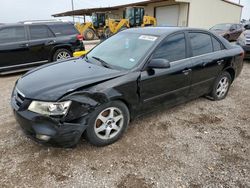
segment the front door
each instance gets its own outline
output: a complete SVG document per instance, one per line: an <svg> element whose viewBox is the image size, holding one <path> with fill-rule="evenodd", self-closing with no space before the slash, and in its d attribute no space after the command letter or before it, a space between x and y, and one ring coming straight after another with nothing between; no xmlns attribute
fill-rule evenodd
<svg viewBox="0 0 250 188"><path fill-rule="evenodd" d="M147 111L162 104L167 106L171 106L175 104L180 103L186 100L189 93L191 78L192 70L190 69L192 65L190 59L187 59L187 48L186 41L184 33L180 33L169 36L159 46L152 55L152 59L167 59L170 63L170 68L164 69L147 69L141 73L141 77L139 86L142 106L142 111Z"/></svg>
<svg viewBox="0 0 250 188"><path fill-rule="evenodd" d="M26 33L25 28L24 26L10 26L12 27L7 27L0 29L0 70L3 69L1 70L8 68L17 67L30 62L29 55L29 50L27 37Z"/></svg>

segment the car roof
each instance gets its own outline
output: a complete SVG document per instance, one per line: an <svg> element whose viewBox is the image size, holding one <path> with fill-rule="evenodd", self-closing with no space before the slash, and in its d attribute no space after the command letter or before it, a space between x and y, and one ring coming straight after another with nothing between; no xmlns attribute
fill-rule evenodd
<svg viewBox="0 0 250 188"><path fill-rule="evenodd" d="M227 49L231 48L231 46L229 42L225 39L217 34L205 29L192 28L186 27L146 27L142 28L136 28L128 29L121 32L130 33L135 33L143 35L152 35L156 36L165 37L173 33L180 31L184 31L201 32L206 32L211 34L217 37L224 45Z"/></svg>
<svg viewBox="0 0 250 188"><path fill-rule="evenodd" d="M58 22L54 21L53 23L53 21L49 22L32 22L26 21L28 22L11 23L4 24L0 24L0 28L3 27L12 27L17 26L32 25L61 25L70 24L74 24L71 22Z"/></svg>
<svg viewBox="0 0 250 188"><path fill-rule="evenodd" d="M134 28L123 31L123 32L134 33L150 35L165 36L178 31L200 31L211 32L209 31L204 29L200 29L184 27L146 27L142 28Z"/></svg>

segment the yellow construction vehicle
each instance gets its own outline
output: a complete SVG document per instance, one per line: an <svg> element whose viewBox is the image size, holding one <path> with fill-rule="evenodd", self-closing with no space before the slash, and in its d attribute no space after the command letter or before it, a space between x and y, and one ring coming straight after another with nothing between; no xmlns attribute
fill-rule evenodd
<svg viewBox="0 0 250 188"><path fill-rule="evenodd" d="M124 18L120 20L111 19L107 19L106 22L105 29L104 33L106 37L108 37L118 32L127 28L136 27L156 26L157 24L156 18L153 18L155 17L145 15L145 11L143 7L127 7L124 11Z"/></svg>
<svg viewBox="0 0 250 188"><path fill-rule="evenodd" d="M96 37L100 38L104 33L103 33L106 22L106 14L104 13L93 13L91 17L92 21L93 22L88 22L80 24L81 23L77 23L76 26L76 27L78 30L83 36L85 40L92 40Z"/></svg>

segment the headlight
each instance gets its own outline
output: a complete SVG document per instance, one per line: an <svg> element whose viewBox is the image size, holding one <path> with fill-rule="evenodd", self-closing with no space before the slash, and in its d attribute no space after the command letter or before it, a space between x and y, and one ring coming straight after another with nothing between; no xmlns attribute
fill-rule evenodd
<svg viewBox="0 0 250 188"><path fill-rule="evenodd" d="M44 115L50 115L54 116L61 115L66 115L68 111L71 104L71 101L59 102L46 102L36 101L32 101L32 102L29 106L28 110L30 111Z"/></svg>

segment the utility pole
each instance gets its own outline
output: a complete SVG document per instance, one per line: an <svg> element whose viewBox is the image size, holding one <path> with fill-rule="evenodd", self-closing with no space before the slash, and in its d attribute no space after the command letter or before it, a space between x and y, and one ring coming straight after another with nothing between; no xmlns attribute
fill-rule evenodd
<svg viewBox="0 0 250 188"><path fill-rule="evenodd" d="M74 0L71 0L72 7L72 11L74 11ZM73 12L73 21L75 24L75 17Z"/></svg>

